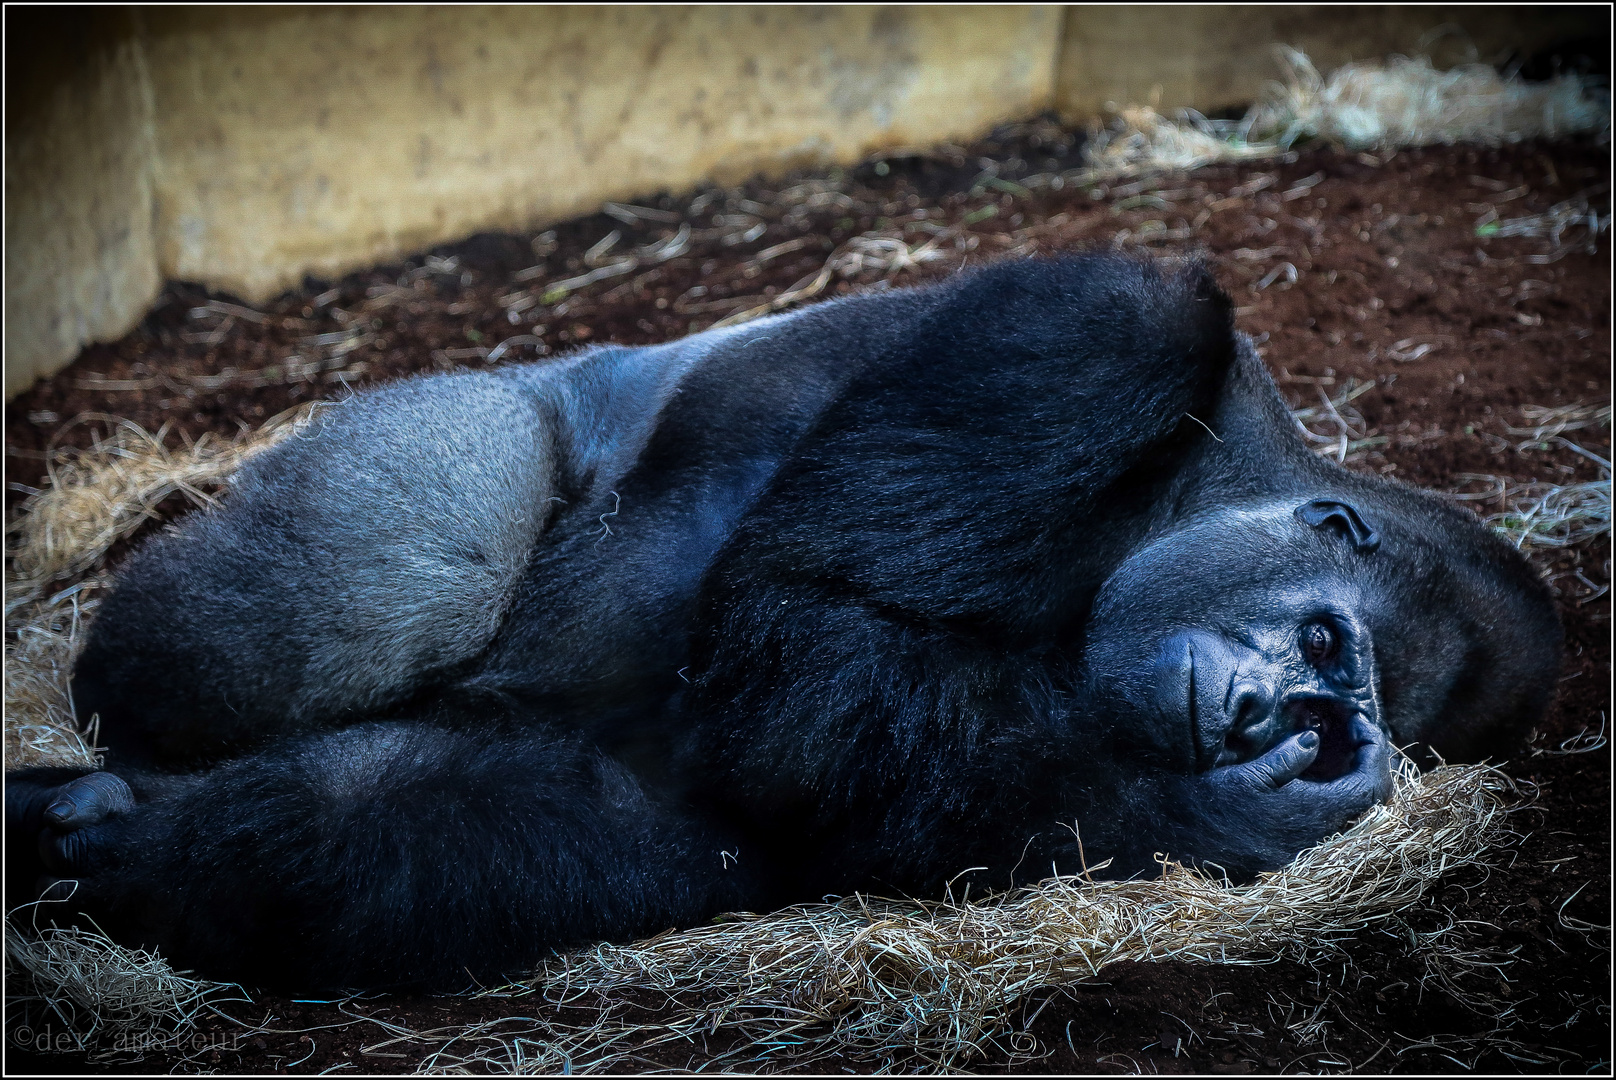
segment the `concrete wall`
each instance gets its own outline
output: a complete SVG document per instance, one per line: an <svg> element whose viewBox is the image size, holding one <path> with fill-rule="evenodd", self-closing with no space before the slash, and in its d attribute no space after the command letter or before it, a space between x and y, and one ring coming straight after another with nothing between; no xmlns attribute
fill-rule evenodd
<svg viewBox="0 0 1616 1080"><path fill-rule="evenodd" d="M1275 70L1267 50L1275 40L1299 44L1328 67L1344 59L1416 48L1422 33L1450 19L1468 27L1484 53L1506 44L1529 49L1561 33L1544 9L988 7L548 7L7 8L6 253L6 396L68 363L84 343L121 337L139 320L165 279L188 279L259 301L309 275L331 276L485 229L525 229L593 210L603 201L806 166L853 162L884 146L969 140L999 122L1054 107L1073 120L1099 115L1105 102L1152 101L1212 108L1246 102Z"/></svg>
<svg viewBox="0 0 1616 1080"><path fill-rule="evenodd" d="M86 342L116 338L136 324L163 284L154 231L152 109L141 46L129 12L113 10L68 25L38 9L6 9L7 71L5 154L5 391L8 398L40 376L64 367Z"/></svg>
<svg viewBox="0 0 1616 1080"><path fill-rule="evenodd" d="M883 145L971 136L1002 117L1040 107L1051 94L1060 15L1055 8L608 8L344 8L149 12L145 40L156 116L158 253L165 275L208 281L252 299L274 294L309 272L331 275L481 229L516 229L596 210L602 201L802 165L854 160Z"/></svg>

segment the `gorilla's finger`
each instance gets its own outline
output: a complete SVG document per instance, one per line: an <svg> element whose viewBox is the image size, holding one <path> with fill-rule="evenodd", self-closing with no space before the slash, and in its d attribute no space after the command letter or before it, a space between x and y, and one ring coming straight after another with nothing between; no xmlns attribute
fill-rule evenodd
<svg viewBox="0 0 1616 1080"><path fill-rule="evenodd" d="M1371 805L1391 798L1391 744L1386 732L1363 718L1357 718L1353 725L1353 733L1359 740L1353 770L1341 779Z"/></svg>
<svg viewBox="0 0 1616 1080"><path fill-rule="evenodd" d="M1367 777L1376 802L1382 802L1390 798L1393 789L1391 761L1394 750L1385 731L1361 715L1355 718L1353 732L1361 741L1355 772Z"/></svg>
<svg viewBox="0 0 1616 1080"><path fill-rule="evenodd" d="M1352 733L1359 743L1352 770L1346 774L1320 786L1319 795L1321 799L1344 809L1349 808L1355 814L1390 797L1392 786L1390 764L1392 748L1382 729L1360 716L1353 721Z"/></svg>
<svg viewBox="0 0 1616 1080"><path fill-rule="evenodd" d="M115 775L107 772L93 772L72 781L58 789L56 796L44 809L44 824L60 832L83 828L131 811L135 806L134 796L127 783Z"/></svg>
<svg viewBox="0 0 1616 1080"><path fill-rule="evenodd" d="M1340 827L1378 804L1386 801L1391 792L1391 777L1381 752L1371 745L1360 749L1358 762L1353 772L1328 783L1319 785L1315 795L1325 820L1333 822Z"/></svg>
<svg viewBox="0 0 1616 1080"><path fill-rule="evenodd" d="M1252 776L1265 787L1277 789L1297 777L1313 764L1319 753L1320 739L1316 732L1308 730L1296 734L1286 739L1261 757L1247 766Z"/></svg>

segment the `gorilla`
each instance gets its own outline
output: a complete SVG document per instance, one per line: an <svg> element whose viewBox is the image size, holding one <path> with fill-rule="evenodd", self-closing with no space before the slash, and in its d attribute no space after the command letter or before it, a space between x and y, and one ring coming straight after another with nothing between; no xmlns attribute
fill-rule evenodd
<svg viewBox="0 0 1616 1080"><path fill-rule="evenodd" d="M592 346L552 362L410 379L353 397L241 468L224 503L153 538L125 564L90 630L71 685L78 716L100 716L105 770L31 769L7 777L11 885L47 889L122 941L149 946L203 974L281 988L450 987L531 967L551 950L861 890L934 896L961 871L996 889L1050 871L1138 875L1168 856L1240 880L1283 865L1387 796L1398 747L1464 760L1504 751L1541 713L1556 678L1561 636L1549 593L1518 553L1439 497L1342 469L1311 452L1206 268L1095 254L989 265L929 286L854 296L652 347Z"/></svg>

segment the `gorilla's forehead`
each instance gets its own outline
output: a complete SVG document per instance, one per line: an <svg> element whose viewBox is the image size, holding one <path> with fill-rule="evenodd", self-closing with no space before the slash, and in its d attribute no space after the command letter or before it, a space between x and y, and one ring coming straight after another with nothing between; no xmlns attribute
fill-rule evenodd
<svg viewBox="0 0 1616 1080"><path fill-rule="evenodd" d="M1298 520L1295 510L1307 500L1298 496L1252 503L1220 506L1180 521L1152 538L1127 560L1130 564L1190 567L1199 563L1238 564L1270 556L1325 558L1335 564L1334 554L1345 548L1328 533L1310 528Z"/></svg>
<svg viewBox="0 0 1616 1080"><path fill-rule="evenodd" d="M1202 614L1210 610L1244 607L1256 603L1265 608L1286 609L1300 606L1349 604L1356 599L1356 584L1364 557L1331 531L1311 528L1298 521L1294 513L1305 497L1220 507L1198 515L1159 534L1128 557L1107 579L1096 600L1096 617L1102 620Z"/></svg>

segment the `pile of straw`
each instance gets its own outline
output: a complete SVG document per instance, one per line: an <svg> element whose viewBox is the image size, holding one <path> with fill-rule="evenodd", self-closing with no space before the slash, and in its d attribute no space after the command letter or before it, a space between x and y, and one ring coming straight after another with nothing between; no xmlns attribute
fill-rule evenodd
<svg viewBox="0 0 1616 1080"><path fill-rule="evenodd" d="M903 902L860 896L758 916L749 914L627 945L603 945L556 957L527 982L487 992L491 997L539 996L551 1007L462 1027L420 1032L383 1024L389 1037L365 1050L423 1045L421 1071L586 1072L649 1064L676 1067L681 1056L707 1047L717 1067L771 1072L838 1055L887 1068L957 1069L995 1052L1023 1061L1040 1050L1014 1015L1030 993L1096 977L1108 965L1122 960L1260 964L1286 958L1317 964L1371 925L1407 939L1399 914L1419 905L1432 884L1466 867L1486 869L1502 846L1516 838L1507 819L1519 793L1506 776L1487 766L1445 767L1423 774L1404 764L1392 799L1279 871L1237 888L1169 861L1159 878L1121 883L1062 876L982 902ZM187 978L152 953L125 948L89 930L7 928L8 967L16 1003L48 1008L84 1044L144 1031L150 1044L172 1043L203 1014L229 1015L229 1003L248 1001L239 986ZM1429 966L1442 967L1446 950L1464 959L1464 941L1422 934Z"/></svg>
<svg viewBox="0 0 1616 1080"><path fill-rule="evenodd" d="M1262 99L1238 121L1211 120L1189 109L1171 120L1144 106L1121 109L1118 120L1091 140L1089 155L1097 178L1160 170L1185 170L1211 163L1278 157L1303 140L1320 140L1355 150L1385 150L1462 142L1489 145L1586 133L1609 133L1610 99L1582 77L1566 74L1540 84L1502 75L1488 65L1474 64L1438 72L1427 57L1400 57L1348 64L1323 77L1305 54L1284 46L1277 49L1284 81L1269 84Z"/></svg>
<svg viewBox="0 0 1616 1080"><path fill-rule="evenodd" d="M735 1045L718 1060L732 1068L783 1067L835 1053L898 1067L958 1068L991 1051L1016 1053L1012 1012L1033 991L1092 978L1117 960L1257 964L1286 957L1312 962L1336 949L1343 940L1416 904L1438 878L1484 861L1510 834L1506 819L1514 787L1499 771L1481 766L1442 768L1423 775L1405 764L1393 799L1281 870L1238 888L1169 861L1159 878L1119 882L1060 876L982 903L899 903L862 897L726 921L629 945L605 945L558 958L526 986L556 1005L608 1005L593 1022L570 1029L546 1024L543 1055L528 1038L529 1069L605 1067L658 1046L676 1048L715 1035L732 1037ZM440 1051L436 1065L512 1063L510 1033L458 1055ZM643 1006L647 991L666 1001L655 1021L620 1019L609 1003L629 995Z"/></svg>
<svg viewBox="0 0 1616 1080"><path fill-rule="evenodd" d="M41 600L49 584L90 571L116 542L157 516L156 507L171 495L183 494L198 506L214 502L208 489L224 484L244 460L305 425L318 404L298 407L271 419L250 436L230 442L204 437L178 451L166 446L166 427L152 435L126 419L95 414L78 417L75 422L102 422L111 426L87 451L68 449L53 452L47 462L47 486L24 500L7 529L6 615L9 624L18 609Z"/></svg>
<svg viewBox="0 0 1616 1080"><path fill-rule="evenodd" d="M1394 56L1386 60L1347 64L1324 78L1301 51L1281 48L1286 83L1272 88L1250 117L1250 128L1286 146L1300 138L1318 138L1353 149L1378 149L1460 143L1489 145L1599 131L1609 127L1609 102L1596 97L1587 81L1569 73L1541 83L1503 76L1488 64L1468 64L1446 71L1436 71L1428 58Z"/></svg>
<svg viewBox="0 0 1616 1080"><path fill-rule="evenodd" d="M80 588L54 603L38 603L19 608L14 619L8 615L8 633L5 648L5 764L7 768L38 765L80 765L93 763L94 732L79 730L69 689L69 676L81 637L86 605L80 603Z"/></svg>
<svg viewBox="0 0 1616 1080"><path fill-rule="evenodd" d="M91 1050L110 1039L156 1032L178 1032L193 1028L199 1017L224 1005L251 1001L238 986L188 978L176 973L162 957L148 951L126 948L90 929L48 927L42 931L21 929L19 911L6 924L6 971L10 1006L47 1011L75 1041L77 1050Z"/></svg>

